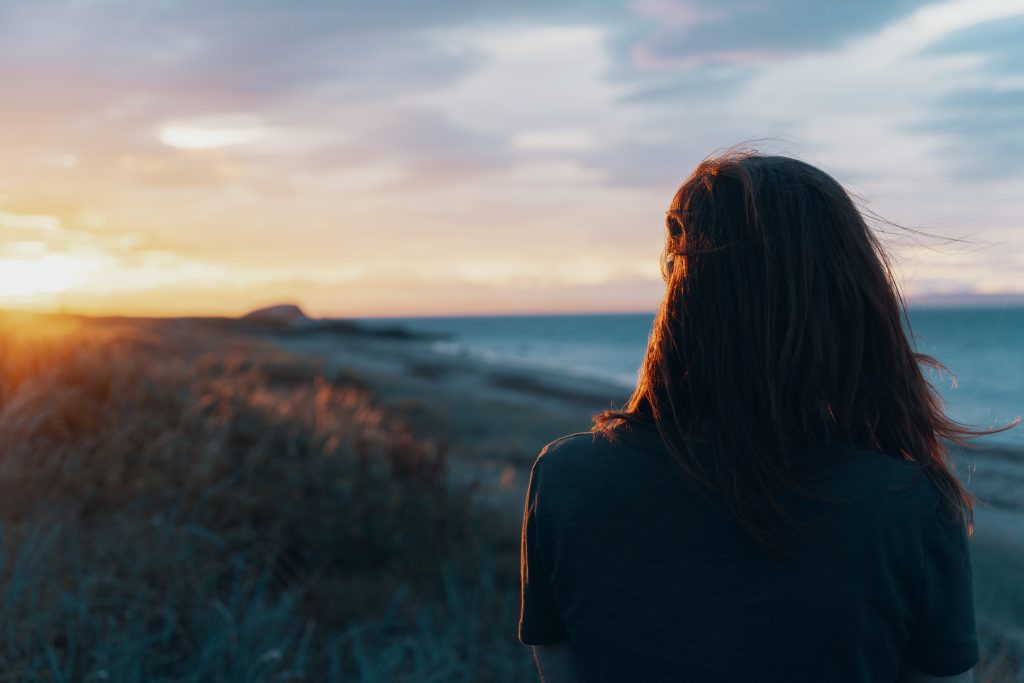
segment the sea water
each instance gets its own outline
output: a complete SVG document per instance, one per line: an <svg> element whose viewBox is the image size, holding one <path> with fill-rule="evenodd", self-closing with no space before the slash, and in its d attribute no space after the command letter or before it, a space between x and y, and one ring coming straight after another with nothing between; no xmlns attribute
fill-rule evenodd
<svg viewBox="0 0 1024 683"><path fill-rule="evenodd" d="M598 377L633 389L653 322L653 313L627 313L623 314L596 314L394 318L365 320L366 325L398 324L410 330L448 335L433 344L438 353L470 354L482 359L523 366L541 371ZM952 376L929 371L925 374L945 400L946 412L955 420L975 427L990 428L1006 424L1024 413L1024 307L990 308L910 309L910 328L916 350L934 357L948 368ZM1024 448L1024 424L1008 431L982 438L983 443Z"/></svg>

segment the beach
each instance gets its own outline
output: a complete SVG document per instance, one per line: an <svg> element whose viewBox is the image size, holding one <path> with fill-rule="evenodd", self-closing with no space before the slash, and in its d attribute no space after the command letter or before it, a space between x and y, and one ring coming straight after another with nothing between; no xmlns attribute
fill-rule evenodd
<svg viewBox="0 0 1024 683"><path fill-rule="evenodd" d="M364 379L378 400L410 421L417 433L445 441L451 448L453 477L462 482L478 482L483 489L482 499L499 511L513 534L518 528L531 463L545 443L565 434L588 430L592 414L629 399L621 383L512 362L465 353L451 353L447 344L440 347L430 339L404 338L384 339L361 336L312 335L280 338L274 341L292 353L322 358L338 369ZM1019 577L1024 575L1024 450L1001 443L990 445L981 445L972 449L949 448L958 475L977 499L972 540L976 578L976 597L981 621L1015 642L1024 643L1024 591Z"/></svg>
<svg viewBox="0 0 1024 683"><path fill-rule="evenodd" d="M518 529L530 466L543 445L564 434L589 430L591 415L608 407L621 405L629 396L620 383L516 363L486 360L469 353L440 352L432 339L384 339L361 336L310 335L276 338L275 342L294 354L323 358L336 369L362 378L382 404L406 417L418 433L450 444L453 476L461 482L477 482L484 489L482 499L500 512L511 534ZM1024 450L1003 444L987 445L969 449L949 448L958 475L977 499L972 540L979 621L985 638L1014 643L1014 649L1024 645L1024 588L1019 577L1024 576Z"/></svg>
<svg viewBox="0 0 1024 683"><path fill-rule="evenodd" d="M456 471L462 479L478 480L492 492L495 505L519 509L530 464L545 444L564 434L589 430L593 413L626 402L630 393L619 383L522 364L438 351L433 339L315 334L272 337L274 343L294 354L324 359L336 371L347 372L364 380L380 402L407 418L417 433L449 443ZM959 475L979 501L976 531L981 536L991 535L1024 547L1024 451L1000 444L969 449L950 449Z"/></svg>
<svg viewBox="0 0 1024 683"><path fill-rule="evenodd" d="M367 384L376 400L408 421L418 435L444 442L450 450L453 479L459 483L476 483L486 490L485 498L509 517L511 524L519 523L530 467L543 446L560 436L590 429L590 415L606 408L623 404L629 394L612 382L546 371L535 371L515 365L481 360L466 354L449 354L436 351L432 339L316 334L275 336L272 341L291 353L325 360L332 371L352 374Z"/></svg>

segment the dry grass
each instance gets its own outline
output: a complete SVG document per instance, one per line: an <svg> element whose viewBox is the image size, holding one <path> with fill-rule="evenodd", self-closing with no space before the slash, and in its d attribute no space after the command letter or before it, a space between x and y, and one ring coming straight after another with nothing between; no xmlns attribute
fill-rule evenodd
<svg viewBox="0 0 1024 683"><path fill-rule="evenodd" d="M21 319L0 324L0 444L1 521L0 588L0 680L427 680L516 680L531 665L514 640L515 543L495 537L491 519L462 491L447 486L445 444L417 439L405 425L380 409L357 380L326 376L318 366L242 339L200 338L127 325Z"/></svg>

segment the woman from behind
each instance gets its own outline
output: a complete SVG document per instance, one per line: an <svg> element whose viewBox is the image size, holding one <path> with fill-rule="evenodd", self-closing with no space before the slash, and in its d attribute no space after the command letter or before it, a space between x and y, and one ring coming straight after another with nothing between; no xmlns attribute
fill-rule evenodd
<svg viewBox="0 0 1024 683"><path fill-rule="evenodd" d="M991 431L973 430L948 419L921 366L939 366L934 359L914 352L904 329L904 305L882 246L842 187L825 172L793 158L732 151L703 161L678 190L667 213L663 273L666 283L634 394L623 407L595 414L591 430L563 436L544 447L533 466L523 519L521 641L534 647L543 681L572 681L968 681L978 657L969 544L974 500L956 478L944 444Z"/></svg>

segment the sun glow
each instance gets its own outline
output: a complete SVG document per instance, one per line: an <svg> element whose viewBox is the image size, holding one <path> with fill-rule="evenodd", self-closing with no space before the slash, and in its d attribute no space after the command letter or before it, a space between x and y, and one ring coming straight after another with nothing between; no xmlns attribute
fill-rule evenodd
<svg viewBox="0 0 1024 683"><path fill-rule="evenodd" d="M30 303L41 295L51 294L69 290L84 284L95 270L95 265L84 259L62 254L50 254L37 259L0 259L0 303Z"/></svg>

